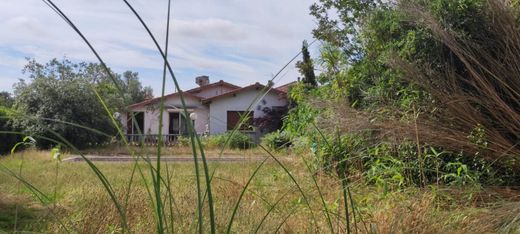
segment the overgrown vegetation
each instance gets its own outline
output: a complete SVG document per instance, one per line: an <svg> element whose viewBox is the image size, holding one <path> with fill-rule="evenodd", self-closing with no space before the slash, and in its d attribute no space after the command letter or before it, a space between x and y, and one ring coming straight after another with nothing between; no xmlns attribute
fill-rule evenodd
<svg viewBox="0 0 520 234"><path fill-rule="evenodd" d="M239 132L230 132L224 134L209 136L204 139L203 140L206 145L211 148L220 148L241 149L248 149L254 147L255 145L251 137L243 133Z"/></svg>
<svg viewBox="0 0 520 234"><path fill-rule="evenodd" d="M353 170L362 173L367 181L388 188L400 188L404 186L423 186L434 183L457 185L477 184L488 185L520 185L518 143L516 126L519 112L517 103L520 89L516 68L520 62L516 61L518 44L518 10L516 5L494 1L477 0L459 1L436 0L432 1L409 0L405 1L343 1L323 0L310 7L319 24L313 34L324 42L321 46L318 60L322 73L318 76L321 86L311 92L301 87L293 87L291 96L297 104L285 121L285 131L312 139L306 146L316 153L323 168L327 170L344 162ZM330 11L339 14L339 21L329 16ZM320 128L326 141L317 137ZM325 144L327 140L336 144Z"/></svg>
<svg viewBox="0 0 520 234"><path fill-rule="evenodd" d="M352 182L352 191L363 219L358 219L358 233L366 232L363 222L367 224L367 229L379 233L387 233L396 230L407 232L422 230L435 230L439 232L492 232L513 230L520 222L513 220L518 213L516 206L518 198L514 191L498 188L487 190L471 187L441 187L433 191L409 187L383 194L381 189L366 186L362 181ZM12 231L15 221L15 215L18 211L17 230L44 232L65 232L65 228L82 232L121 232L118 214L109 197L86 164L62 162L57 187L58 206L44 205L34 201L27 189L17 192L16 178L0 173L0 230ZM274 232L279 228L279 232L306 233L328 230L328 224L320 212L323 208L313 181L300 161L283 161L310 199L317 221L313 223L308 209L289 176L273 161L267 162L251 182L238 211L232 230L236 232ZM227 223L239 194L259 162L232 162L221 164L212 164L211 168L219 167L212 183L215 193L215 213L217 217L217 233L225 232ZM166 215L172 219L174 232L191 233L196 232L193 211L198 201L193 195L196 186L191 163L168 163L163 166L169 170L175 201L170 217L168 207ZM24 178L47 194L52 194L55 186L55 162L48 151L25 151ZM133 186L127 207L127 215L132 232L148 232L155 229L155 218L149 201L143 200L146 196L146 183L137 183ZM322 190L335 232L345 232L341 211L340 183L331 177L321 174L318 183ZM111 179L113 187L122 194L126 187L126 183L132 172L133 165L126 163L106 163L98 162L97 166ZM0 159L1 164L13 169L17 168L23 156L19 153L8 158ZM211 231L207 225L205 232ZM209 221L206 216L205 223Z"/></svg>
<svg viewBox="0 0 520 234"><path fill-rule="evenodd" d="M160 141L153 149L122 144L134 157L135 163L117 165L95 164L75 149L102 145L119 131L111 116L126 104L147 98L149 92L138 83L136 74L127 71L122 79L110 70L83 34L51 0L45 0L47 4L79 34L99 60L99 64L76 64L54 60L44 66L31 60L26 70L30 75L32 83L18 83L12 112L9 96L2 95L6 113L14 121L1 123L19 134L32 134L34 138L27 137L18 145L37 144L44 147L59 144L82 156L87 164L63 164L58 160L49 160L48 152L25 151L0 161L1 190L22 197L30 193L39 203L38 210L48 215L32 225L23 222L40 216L15 199L15 218L0 216L0 228L10 230L46 230L50 232L145 232L153 229L160 233L193 232L329 232L366 233L420 232L518 232L520 225L518 190L520 184L518 135L520 44L518 3L480 0L448 0L356 1L322 0L312 6L311 11L319 23L313 35L322 42L318 58L312 60L307 43L302 46L303 61L297 63L304 79L290 89L291 109L281 124L282 111L266 110L272 117L256 120L258 124L283 128L265 136L258 148L265 151L255 155L266 157L261 161L228 165L208 164L206 148L221 147L219 158L226 148L247 149L255 146L248 136L239 132L241 125L221 136L199 137L188 120L188 136L179 138L176 144L193 155L193 165L165 165L159 158L180 148L164 149ZM144 21L128 1L123 0L145 28L164 60L163 88L168 74L174 82L177 90L181 90L168 60L168 39L163 50ZM0 211L11 214L13 205L0 203ZM283 158L273 154L269 149L293 153ZM60 159L60 148L54 148L51 156ZM316 78L313 66L318 65L321 72ZM164 111L164 100L160 100L159 111ZM188 114L183 98L184 115Z"/></svg>

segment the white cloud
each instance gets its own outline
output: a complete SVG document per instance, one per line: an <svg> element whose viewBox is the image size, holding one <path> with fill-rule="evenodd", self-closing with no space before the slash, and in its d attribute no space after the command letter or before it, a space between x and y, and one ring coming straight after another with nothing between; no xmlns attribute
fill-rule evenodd
<svg viewBox="0 0 520 234"><path fill-rule="evenodd" d="M175 0L173 4L170 46L170 60L175 70L184 75L199 75L203 73L217 79L232 80L242 85L258 81L265 82L299 51L303 39L311 39L310 33L314 25L312 17L308 15L308 8L314 0L276 0L252 1L224 0L220 1L206 0L195 1ZM161 90L157 85L162 73L162 61L151 40L137 20L122 1L80 0L55 0L56 4L61 7L83 32L110 66L118 70L129 69L141 72L144 85L153 84L156 91ZM66 56L76 60L96 61L89 49L81 40L55 13L42 3L31 0L1 0L0 5L0 31L5 32L0 35L0 66L0 77L12 76L13 71L19 72L23 66L25 56L33 57L42 62L54 57ZM131 2L156 35L162 47L165 36L166 0L135 0ZM287 81L295 80L298 75L292 64L283 79ZM188 88L193 86L193 77L182 77L181 85ZM13 81L9 79L2 83Z"/></svg>
<svg viewBox="0 0 520 234"><path fill-rule="evenodd" d="M238 26L232 22L227 20L216 18L207 18L209 19L187 20L177 20L173 21L173 35L179 35L182 37L204 40L242 40L246 38L247 33Z"/></svg>

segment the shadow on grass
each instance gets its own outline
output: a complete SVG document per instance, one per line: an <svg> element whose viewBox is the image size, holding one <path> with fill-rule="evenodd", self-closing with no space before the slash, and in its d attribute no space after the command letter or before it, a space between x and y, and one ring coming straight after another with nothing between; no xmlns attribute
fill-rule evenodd
<svg viewBox="0 0 520 234"><path fill-rule="evenodd" d="M0 231L11 232L15 231L15 225L17 231L23 230L26 231L36 231L41 230L44 220L48 218L49 212L42 206L38 203L27 197L9 195L4 193L0 193Z"/></svg>

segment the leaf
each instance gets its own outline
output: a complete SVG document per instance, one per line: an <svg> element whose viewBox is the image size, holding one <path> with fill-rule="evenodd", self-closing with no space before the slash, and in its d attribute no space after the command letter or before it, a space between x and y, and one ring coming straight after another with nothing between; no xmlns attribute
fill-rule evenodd
<svg viewBox="0 0 520 234"><path fill-rule="evenodd" d="M59 145L51 149L51 156L53 159L61 162L62 160L60 149L60 146Z"/></svg>

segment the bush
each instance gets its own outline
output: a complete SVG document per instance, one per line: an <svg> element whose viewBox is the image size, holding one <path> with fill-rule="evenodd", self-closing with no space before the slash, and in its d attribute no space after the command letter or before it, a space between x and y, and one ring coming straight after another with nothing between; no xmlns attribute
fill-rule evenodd
<svg viewBox="0 0 520 234"><path fill-rule="evenodd" d="M107 135L116 135L116 130L99 101L93 90L91 84L81 79L59 79L41 77L32 79L31 83L19 82L15 88L17 94L15 102L15 107L18 112L23 113L26 117L15 119L14 126L23 130L29 134L59 140L55 134L59 134L77 148L82 149L104 145L111 139ZM50 149L55 143L51 141L40 138L37 141L37 148ZM88 129L96 129L105 133L105 135L94 132ZM68 122L83 127L78 127L64 122Z"/></svg>
<svg viewBox="0 0 520 234"><path fill-rule="evenodd" d="M210 136L205 139L206 146L210 147L209 148L217 146L218 147L225 147L228 140L229 138L229 141L227 147L231 148L232 149L248 149L254 147L255 145L253 141L248 135L238 132L233 133L229 132L227 133L219 135L211 136Z"/></svg>
<svg viewBox="0 0 520 234"><path fill-rule="evenodd" d="M341 177L349 175L352 168L352 166L359 157L358 156L362 149L362 144L363 142L361 137L354 135L346 135L344 136L338 136L333 138L325 139L322 138L318 145L312 146L311 150L316 151L322 164L323 168L327 171L335 171L337 175Z"/></svg>
<svg viewBox="0 0 520 234"><path fill-rule="evenodd" d="M8 153L16 143L21 141L23 136L19 135L3 133L0 133L0 155L2 155ZM8 110L3 107L0 107L0 130L3 131L16 131L10 123L9 121L8 114Z"/></svg>
<svg viewBox="0 0 520 234"><path fill-rule="evenodd" d="M176 140L175 144L178 146L189 146L191 145L191 141L190 137L186 136L179 136Z"/></svg>
<svg viewBox="0 0 520 234"><path fill-rule="evenodd" d="M273 132L265 135L262 139L262 143L270 148L274 150L286 149L290 147L292 144L292 139L289 133L288 133L284 131L278 131L280 130Z"/></svg>

